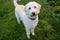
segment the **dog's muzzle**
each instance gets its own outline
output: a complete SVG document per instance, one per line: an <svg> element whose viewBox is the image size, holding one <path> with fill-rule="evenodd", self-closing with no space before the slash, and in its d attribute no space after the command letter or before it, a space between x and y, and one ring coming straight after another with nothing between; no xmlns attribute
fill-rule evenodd
<svg viewBox="0 0 60 40"><path fill-rule="evenodd" d="M35 20L37 15L36 14L35 12L31 12L33 13L29 16L31 17L27 17L31 20Z"/></svg>
<svg viewBox="0 0 60 40"><path fill-rule="evenodd" d="M32 12L31 16L33 17L39 15L37 13L33 12Z"/></svg>

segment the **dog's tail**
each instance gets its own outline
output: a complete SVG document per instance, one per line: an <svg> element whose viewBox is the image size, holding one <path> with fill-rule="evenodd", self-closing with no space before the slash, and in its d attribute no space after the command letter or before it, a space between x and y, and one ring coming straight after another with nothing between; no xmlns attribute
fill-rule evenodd
<svg viewBox="0 0 60 40"><path fill-rule="evenodd" d="M17 0L13 0L15 8L17 6L18 6Z"/></svg>

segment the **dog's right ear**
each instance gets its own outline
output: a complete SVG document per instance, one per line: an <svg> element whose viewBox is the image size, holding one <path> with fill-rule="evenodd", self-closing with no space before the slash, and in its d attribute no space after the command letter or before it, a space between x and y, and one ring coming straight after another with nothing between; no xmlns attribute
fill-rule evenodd
<svg viewBox="0 0 60 40"><path fill-rule="evenodd" d="M27 7L25 6L24 10L27 16Z"/></svg>
<svg viewBox="0 0 60 40"><path fill-rule="evenodd" d="M25 6L25 10L24 8L25 12L27 12L27 3Z"/></svg>
<svg viewBox="0 0 60 40"><path fill-rule="evenodd" d="M26 12L26 7L25 5L24 11Z"/></svg>
<svg viewBox="0 0 60 40"><path fill-rule="evenodd" d="M39 3L38 5L41 10L41 5Z"/></svg>

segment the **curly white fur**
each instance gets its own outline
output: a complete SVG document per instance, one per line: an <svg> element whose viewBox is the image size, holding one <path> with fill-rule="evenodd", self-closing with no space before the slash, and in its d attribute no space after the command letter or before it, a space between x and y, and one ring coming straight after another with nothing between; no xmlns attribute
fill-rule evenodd
<svg viewBox="0 0 60 40"><path fill-rule="evenodd" d="M35 35L34 30L38 23L38 15L40 11L41 7L41 5L35 2L30 2L25 5L26 6L17 4L17 0L14 0L15 11L15 15L19 24L20 24L20 21L22 21L24 25L26 30L26 34L29 39L30 37L30 33L32 33L32 35ZM34 14L33 15L33 13L34 13ZM34 20L33 21L33 19L34 19Z"/></svg>

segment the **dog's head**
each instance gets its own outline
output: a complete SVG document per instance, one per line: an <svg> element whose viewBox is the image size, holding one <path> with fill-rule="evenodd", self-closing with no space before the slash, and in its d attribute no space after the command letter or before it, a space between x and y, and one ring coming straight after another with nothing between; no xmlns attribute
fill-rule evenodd
<svg viewBox="0 0 60 40"><path fill-rule="evenodd" d="M34 17L38 15L40 11L41 7L41 5L35 2L28 2L30 3L26 4L25 9L25 11L28 17Z"/></svg>

